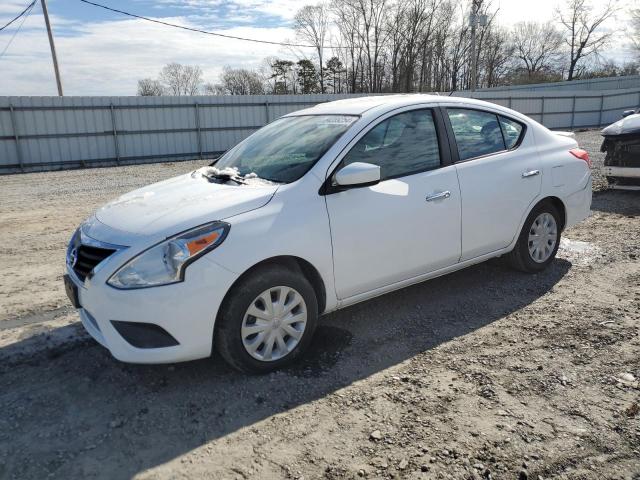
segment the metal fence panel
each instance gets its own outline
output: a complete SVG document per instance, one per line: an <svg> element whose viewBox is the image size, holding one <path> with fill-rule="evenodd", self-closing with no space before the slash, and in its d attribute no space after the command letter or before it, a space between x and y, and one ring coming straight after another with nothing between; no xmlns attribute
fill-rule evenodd
<svg viewBox="0 0 640 480"><path fill-rule="evenodd" d="M630 76L612 77L581 80L542 83L536 84L520 85L496 87L481 90L484 91L511 91L511 92L520 90L532 92L533 91L549 90L564 91L591 91L640 88L640 75L632 75Z"/></svg>
<svg viewBox="0 0 640 480"><path fill-rule="evenodd" d="M0 173L161 161L203 158L214 156L232 147L258 128L283 115L322 102L363 95L346 95L315 94L311 95L287 95L162 97L0 97ZM456 96L473 97L502 105L523 113L551 128L574 128L600 126L616 121L624 109L640 106L640 82L637 88L624 90L548 90L519 88L507 91L489 90L474 92L455 92ZM622 85L620 78L615 80L617 85ZM614 84L603 80L600 84Z"/></svg>

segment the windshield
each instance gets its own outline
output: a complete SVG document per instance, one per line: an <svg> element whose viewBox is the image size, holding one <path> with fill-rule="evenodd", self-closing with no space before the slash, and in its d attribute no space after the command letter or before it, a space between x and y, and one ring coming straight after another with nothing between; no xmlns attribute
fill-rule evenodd
<svg viewBox="0 0 640 480"><path fill-rule="evenodd" d="M240 176L254 174L261 178L276 182L287 183L295 181L304 175L326 151L330 148L358 117L343 115L311 115L281 118L262 128L220 158L214 165L219 169L237 169Z"/></svg>

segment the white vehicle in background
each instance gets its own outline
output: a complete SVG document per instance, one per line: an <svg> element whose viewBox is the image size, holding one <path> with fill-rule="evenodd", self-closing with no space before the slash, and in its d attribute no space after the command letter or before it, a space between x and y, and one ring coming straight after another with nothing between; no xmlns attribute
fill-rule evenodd
<svg viewBox="0 0 640 480"><path fill-rule="evenodd" d="M555 258L562 230L586 218L590 210L592 181L588 156L572 138L555 134L529 118L507 108L477 100L423 95L394 95L336 101L286 115L257 131L208 167L134 191L102 207L79 227L68 247L66 287L87 331L119 360L140 363L176 362L208 357L215 347L231 365L242 371L266 372L296 361L310 343L319 315L505 254L514 267L525 272L540 272Z"/></svg>
<svg viewBox="0 0 640 480"><path fill-rule="evenodd" d="M640 190L640 114L637 110L625 111L622 119L603 129L601 133L605 138L600 150L606 154L602 172L606 177L610 186L615 189Z"/></svg>

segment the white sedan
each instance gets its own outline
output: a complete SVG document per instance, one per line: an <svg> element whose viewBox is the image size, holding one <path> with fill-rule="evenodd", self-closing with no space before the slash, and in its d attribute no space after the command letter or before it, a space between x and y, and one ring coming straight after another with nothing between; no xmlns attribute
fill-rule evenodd
<svg viewBox="0 0 640 480"><path fill-rule="evenodd" d="M120 361L154 363L185 361L209 356L214 348L235 368L249 372L267 372L299 359L311 341L320 315L502 255L517 269L527 272L541 272L555 257L562 231L587 217L590 210L592 181L588 156L569 135L555 133L513 110L477 100L423 95L394 95L351 99L322 104L284 116L251 135L210 166L129 193L102 207L81 225L68 244L66 289L88 332Z"/></svg>

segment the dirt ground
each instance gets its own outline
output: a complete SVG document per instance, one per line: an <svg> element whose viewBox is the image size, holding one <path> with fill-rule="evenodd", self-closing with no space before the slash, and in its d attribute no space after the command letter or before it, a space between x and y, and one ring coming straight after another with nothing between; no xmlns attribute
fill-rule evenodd
<svg viewBox="0 0 640 480"><path fill-rule="evenodd" d="M640 479L640 192L607 191L597 169L602 163L597 132L576 134L594 160L595 192L590 219L567 231L558 258L546 272L532 276L510 271L497 260L387 295L323 317L310 353L300 366L264 376L245 376L232 371L218 358L167 366L138 366L119 363L83 332L62 288L65 244L78 223L100 204L128 190L190 170L205 162L194 162L6 176L0 177L0 370L0 479L85 478L271 478L304 479L327 478Z"/></svg>

